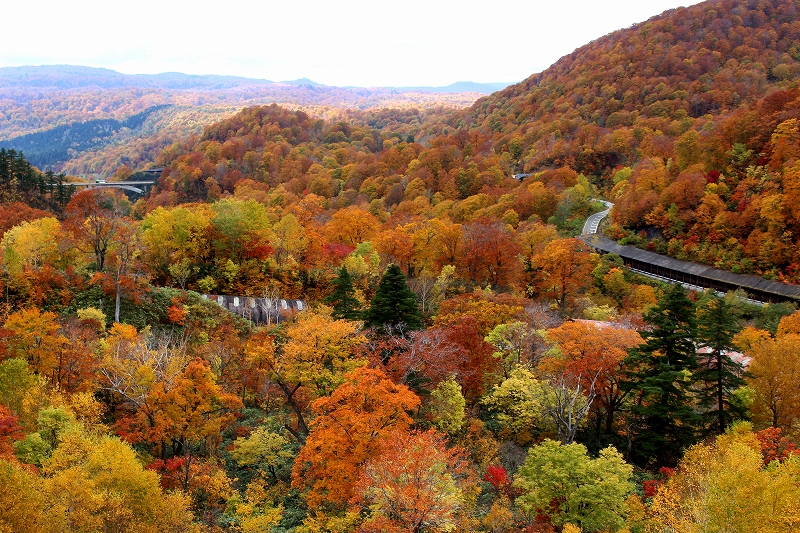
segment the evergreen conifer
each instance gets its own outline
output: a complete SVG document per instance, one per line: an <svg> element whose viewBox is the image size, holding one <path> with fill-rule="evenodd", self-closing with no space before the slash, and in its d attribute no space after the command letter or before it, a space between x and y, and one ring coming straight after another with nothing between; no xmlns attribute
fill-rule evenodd
<svg viewBox="0 0 800 533"><path fill-rule="evenodd" d="M370 308L365 311L364 315L365 325L369 327L384 328L400 326L407 330L418 330L424 327L422 314L418 307L415 294L408 288L405 277L399 267L394 264L390 264L381 279L375 295L371 301Z"/></svg>
<svg viewBox="0 0 800 533"><path fill-rule="evenodd" d="M744 385L742 366L730 358L728 352L732 350L733 337L737 331L736 318L730 305L721 298L714 296L698 309L698 345L707 349L709 353L702 358L702 364L696 375L698 381L703 384L698 396L699 404L707 409L704 415L708 429L721 435L732 421L744 417L746 409L733 399L732 392Z"/></svg>
<svg viewBox="0 0 800 533"><path fill-rule="evenodd" d="M695 380L693 373L697 366L695 344L696 331L695 306L681 286L676 283L659 300L656 306L643 316L652 326L652 331L642 333L645 342L630 351L624 363L629 370L623 387L634 395L631 410L638 420L638 428L634 446L634 456L642 465L654 459L661 465L675 464L680 457L683 449L694 443L701 417L695 409L695 400L692 390Z"/></svg>
<svg viewBox="0 0 800 533"><path fill-rule="evenodd" d="M360 303L355 296L355 290L349 273L344 264L338 272L338 277L332 282L335 288L333 293L322 300L327 304L333 306L332 316L337 319L358 320L361 318Z"/></svg>

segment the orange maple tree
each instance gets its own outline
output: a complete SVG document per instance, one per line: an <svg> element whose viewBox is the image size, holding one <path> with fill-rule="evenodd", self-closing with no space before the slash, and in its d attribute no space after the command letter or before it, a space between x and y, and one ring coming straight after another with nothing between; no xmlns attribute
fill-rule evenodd
<svg viewBox="0 0 800 533"><path fill-rule="evenodd" d="M457 528L459 515L466 507L467 494L474 486L474 476L470 474L465 450L459 447L448 447L446 436L432 429L425 431L394 431L384 440L381 453L367 461L355 488L355 495L350 502L370 512L370 518L358 529L362 532L450 531Z"/></svg>
<svg viewBox="0 0 800 533"><path fill-rule="evenodd" d="M121 193L111 194L107 190L93 189L87 189L74 195L65 208L66 219L63 227L74 236L76 246L83 251L93 256L95 261L95 268L97 272L102 272L105 268L106 257L116 241L119 231L129 225L131 221L126 216L130 208L128 200Z"/></svg>
<svg viewBox="0 0 800 533"><path fill-rule="evenodd" d="M534 261L533 266L539 269L538 281L536 291L543 296L553 299L558 305L562 312L566 311L572 300L584 289L588 287L591 272L594 266L595 261L587 245L578 239L562 239L548 243L541 254Z"/></svg>
<svg viewBox="0 0 800 533"><path fill-rule="evenodd" d="M154 412L154 425L148 428L147 436L152 443L170 442L175 455L183 455L179 479L183 489L188 490L192 475L195 471L192 467L196 448L200 447L208 453L213 453L222 440L221 432L236 418L236 411L242 407L242 402L235 396L225 393L216 382L216 378L207 362L196 358L191 362L169 387L163 382L156 384L150 394L150 404Z"/></svg>
<svg viewBox="0 0 800 533"><path fill-rule="evenodd" d="M522 249L514 239L513 233L508 226L499 220L483 217L464 225L463 242L464 254L461 261L461 267L470 279L482 285L485 284L507 286L511 285L518 277L522 264L518 257Z"/></svg>
<svg viewBox="0 0 800 533"><path fill-rule="evenodd" d="M605 414L606 431L611 432L615 414L622 405L625 395L620 386L623 375L622 363L628 353L628 349L642 343L642 338L636 331L613 324L583 321L566 322L559 327L547 330L547 338L559 347L559 354L555 357L549 357L542 361L543 368L555 373L568 375L579 380L586 390L593 386L596 397Z"/></svg>
<svg viewBox="0 0 800 533"><path fill-rule="evenodd" d="M5 340L6 348L9 356L25 359L35 372L48 378L55 384L59 383L62 376L63 366L63 356L62 351L68 340L63 335L55 313L48 311L41 312L37 307L26 308L9 315L4 325L9 334Z"/></svg>
<svg viewBox="0 0 800 533"><path fill-rule="evenodd" d="M292 473L292 486L305 491L305 499L310 507L343 508L353 495L353 489L364 462L380 453L382 443L393 431L405 431L413 421L407 412L419 406L420 399L405 386L395 384L380 370L362 367L347 375L346 381L335 390L331 396L317 399L311 407L316 417L310 424L311 431L295 462Z"/></svg>

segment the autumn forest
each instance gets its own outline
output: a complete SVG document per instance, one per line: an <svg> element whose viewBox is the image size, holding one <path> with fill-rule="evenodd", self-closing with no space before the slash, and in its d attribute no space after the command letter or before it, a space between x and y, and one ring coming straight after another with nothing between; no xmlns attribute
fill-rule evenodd
<svg viewBox="0 0 800 533"><path fill-rule="evenodd" d="M392 533L786 532L800 529L800 301L752 301L744 289L724 294L654 279L628 268L620 255L599 253L580 238L586 218L614 204L598 231L623 245L790 285L800 284L800 0L713 0L666 13L591 42L524 81L488 95L250 83L241 79L147 79L69 68L24 74L0 72L0 532ZM274 305L256 321L220 305L223 298L239 308ZM151 181L142 194L110 186Z"/></svg>

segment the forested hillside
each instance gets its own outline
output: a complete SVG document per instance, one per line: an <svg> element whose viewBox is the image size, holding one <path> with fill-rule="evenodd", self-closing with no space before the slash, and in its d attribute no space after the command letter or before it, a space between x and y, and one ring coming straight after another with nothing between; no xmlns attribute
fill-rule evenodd
<svg viewBox="0 0 800 533"><path fill-rule="evenodd" d="M510 152L519 171L529 172L564 165L586 175L618 205L612 216L618 225L611 234L681 258L691 258L736 271L752 272L777 278L797 280L797 215L794 210L797 166L798 75L800 71L800 6L794 1L737 2L724 0L678 9L597 40L573 52L542 73L476 103L461 119L461 128L493 131L493 150Z"/></svg>
<svg viewBox="0 0 800 533"><path fill-rule="evenodd" d="M63 174L56 175L51 172L43 173L31 165L22 153L11 149L0 148L0 204L21 203L37 209L47 209L55 213L61 213L72 195L73 191ZM6 221L0 222L4 227Z"/></svg>
<svg viewBox="0 0 800 533"><path fill-rule="evenodd" d="M30 163L38 168L47 169L66 161L78 153L106 144L108 140L123 129L130 130L141 128L148 117L153 113L168 106L154 106L123 120L109 119L96 119L83 122L60 126L41 132L22 135L8 141L0 141L0 148L10 149L26 153L25 157Z"/></svg>
<svg viewBox="0 0 800 533"><path fill-rule="evenodd" d="M800 73L800 26L797 3L790 1L751 2L728 0L720 2L705 2L689 8L681 8L597 40L571 53L543 72L477 102L463 118L467 126L481 125L503 135L496 139L497 144L522 143L519 158L526 169L555 164L567 164L584 173L606 173L619 164L633 163L646 156L673 157L675 138L690 130L707 132L718 124L718 117L752 103L774 90L790 87Z"/></svg>
<svg viewBox="0 0 800 533"><path fill-rule="evenodd" d="M124 75L110 70L68 66L0 68L0 118L0 138L3 147L24 151L33 164L60 172L111 176L121 164L137 168L148 163L175 140L200 133L204 126L231 115L244 106L277 102L292 108L301 108L323 116L345 109L372 109L384 107L431 109L464 107L489 90L490 85L406 88L344 88L323 86L307 80L281 82L224 76L193 76L176 73L153 75Z"/></svg>
<svg viewBox="0 0 800 533"><path fill-rule="evenodd" d="M80 164L112 165L117 179L131 175L133 154L162 171L149 195L131 198L108 189L71 191L31 166L19 152L0 150L3 196L0 219L0 487L0 531L360 533L782 532L800 530L800 313L795 302L755 305L738 294L699 293L638 276L615 255L598 255L576 236L602 196L616 203L606 233L627 242L728 268L796 280L800 161L797 1L731 0L678 9L592 42L541 73L463 109L411 104L356 109L255 105L230 113L179 137L180 121L151 138L115 136L116 152L84 157ZM237 310L269 305L268 322L255 324L219 305L217 294ZM154 100L143 93L116 106L130 110Z"/></svg>
<svg viewBox="0 0 800 533"><path fill-rule="evenodd" d="M684 259L692 258L731 270L787 280L795 279L798 272L796 212L792 209L797 156L797 45L799 32L794 2L775 2L757 6L742 2L708 4L677 10L593 42L522 83L481 100L468 110L436 116L432 113L389 129L378 126L383 135L414 136L426 149L419 162L432 158L435 164L389 170L409 183L421 176L429 195L442 191L440 183L422 177L427 171L440 180L439 166L451 174L462 197L499 185L502 177L517 173L563 172L582 175L617 204L611 235ZM368 116L342 115L343 122L357 128L370 124ZM360 183L349 183L343 179L339 190L360 192ZM474 164L481 179L467 178L469 162ZM306 169L322 161L323 156L307 157ZM352 143L345 135L348 146L362 150L361 138ZM365 142L369 153L384 148ZM272 172L271 185L291 178L278 178ZM201 177L223 178L206 171ZM452 147L446 155L440 152L443 145ZM548 175L536 179L548 186ZM341 161L342 172L350 161ZM222 188L233 193L230 183Z"/></svg>

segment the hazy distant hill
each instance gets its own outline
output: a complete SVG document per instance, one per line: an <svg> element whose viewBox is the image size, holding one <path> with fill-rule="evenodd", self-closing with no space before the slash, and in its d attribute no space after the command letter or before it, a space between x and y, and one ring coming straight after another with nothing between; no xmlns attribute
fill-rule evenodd
<svg viewBox="0 0 800 533"><path fill-rule="evenodd" d="M318 83L314 81L307 78L299 78L301 79L280 82L287 85L300 86L323 87L327 87L326 85Z"/></svg>
<svg viewBox="0 0 800 533"><path fill-rule="evenodd" d="M42 170L48 170L62 162L69 160L77 153L107 144L122 129L134 130L141 128L150 115L162 109L170 107L169 105L157 105L122 120L112 119L96 119L57 126L51 129L16 137L10 140L0 141L0 148L11 149L24 153L27 160L36 167Z"/></svg>
<svg viewBox="0 0 800 533"><path fill-rule="evenodd" d="M107 89L118 88L189 89L228 89L237 87L252 86L285 85L292 86L331 87L306 78L276 82L270 80L222 75L194 75L172 72L151 75L145 74L127 75L110 69L68 65L5 67L0 68L0 88L21 88L66 89L98 87ZM457 82L444 87L387 87L385 88L405 92L414 92L421 91L439 93L475 93L488 94L507 87L510 83L491 83ZM360 89L357 87L347 87L344 89Z"/></svg>
<svg viewBox="0 0 800 533"><path fill-rule="evenodd" d="M61 171L107 175L120 165L136 166L143 164L165 147L189 135L200 133L205 125L228 116L243 107L273 103L310 110L319 107L324 114L343 109L364 110L389 107L400 109L459 109L471 105L482 93L465 86L462 92L455 92L458 85L439 90L432 88L418 89L338 87L325 86L306 78L282 82L227 76L199 76L174 73L151 75L127 75L107 69L62 65L50 66L0 68L0 138L3 146L21 149L33 164ZM149 109L160 109L142 121L129 119Z"/></svg>
<svg viewBox="0 0 800 533"><path fill-rule="evenodd" d="M417 91L453 93L473 92L484 94L490 94L508 87L512 83L480 83L468 81L454 83L444 87L410 87L396 88L400 90Z"/></svg>
<svg viewBox="0 0 800 533"><path fill-rule="evenodd" d="M144 88L177 89L221 89L247 85L266 85L275 83L271 81L230 76L206 75L191 75L173 72L150 75L141 74L135 75L123 74L109 69L67 65L49 65L45 66L0 67L0 87L43 88L56 88L60 89L93 87L108 88L133 87Z"/></svg>

